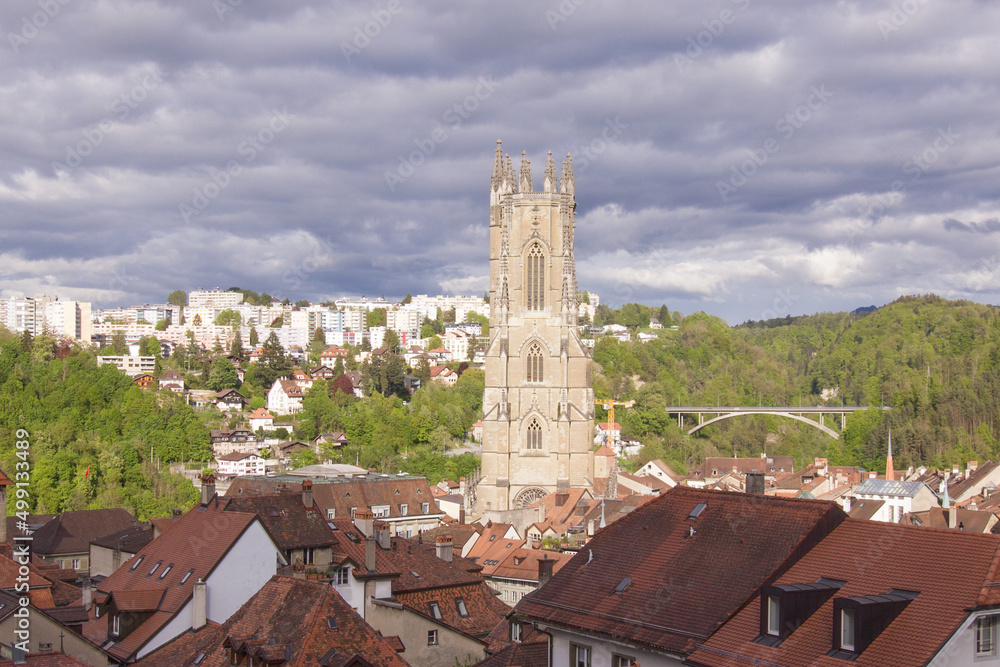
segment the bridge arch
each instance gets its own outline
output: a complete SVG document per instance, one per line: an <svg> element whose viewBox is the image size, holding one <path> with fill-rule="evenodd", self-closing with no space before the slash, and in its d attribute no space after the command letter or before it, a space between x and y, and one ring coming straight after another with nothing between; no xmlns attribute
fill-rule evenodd
<svg viewBox="0 0 1000 667"><path fill-rule="evenodd" d="M785 417L802 422L818 429L829 435L835 439L839 439L840 435L835 431L824 424L808 418L788 412L756 410L752 412L730 412L721 414L696 426L688 431L689 434L693 434L704 427L717 422L734 417L765 414Z"/></svg>

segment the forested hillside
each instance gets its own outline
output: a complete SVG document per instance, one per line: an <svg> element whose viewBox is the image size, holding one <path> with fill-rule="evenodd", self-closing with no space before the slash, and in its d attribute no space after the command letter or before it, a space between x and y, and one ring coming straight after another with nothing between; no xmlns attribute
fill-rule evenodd
<svg viewBox="0 0 1000 667"><path fill-rule="evenodd" d="M21 428L29 432L31 474L30 491L33 513L105 507L126 507L141 519L169 514L173 507L189 507L198 494L188 480L157 471L155 461L207 460L210 454L209 431L179 396L160 397L137 386L112 366L97 367L93 353L68 346L59 347L50 336L16 337L0 327L0 466L12 478L16 469L15 433ZM12 506L16 495L11 493L7 501Z"/></svg>
<svg viewBox="0 0 1000 667"><path fill-rule="evenodd" d="M696 464L706 455L758 455L762 452L796 455L800 464L823 454L832 462L883 470L889 427L892 431L896 469L911 464L943 465L998 457L998 409L1000 405L1000 318L995 307L928 297L905 297L871 313L832 313L733 326L701 313L674 320L677 331L661 330L659 339L646 343L621 343L608 337L598 341L595 350L597 396L637 400L637 407L616 413L626 433L649 445L642 459L661 457L682 468ZM845 435L839 442L813 428L783 418L758 416L726 420L689 436L664 414L670 405L823 405L891 405L889 412L873 410L849 418ZM828 425L839 427L839 420L829 419Z"/></svg>

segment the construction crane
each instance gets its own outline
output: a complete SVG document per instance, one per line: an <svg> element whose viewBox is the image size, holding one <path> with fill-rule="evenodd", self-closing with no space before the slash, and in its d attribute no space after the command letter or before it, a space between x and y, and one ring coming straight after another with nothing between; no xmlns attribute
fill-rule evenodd
<svg viewBox="0 0 1000 667"><path fill-rule="evenodd" d="M595 405L603 408L608 411L609 424L611 425L615 424L615 406L624 407L631 407L635 404L634 400L623 402L611 400L596 400Z"/></svg>

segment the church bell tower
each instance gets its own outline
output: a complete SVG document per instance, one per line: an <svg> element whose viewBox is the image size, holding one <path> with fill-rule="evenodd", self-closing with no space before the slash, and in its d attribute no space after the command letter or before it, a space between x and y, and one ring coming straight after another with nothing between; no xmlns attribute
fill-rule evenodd
<svg viewBox="0 0 1000 667"><path fill-rule="evenodd" d="M567 155L558 179L551 151L547 160L541 191L534 191L529 160L523 153L519 175L497 142L490 192L490 338L486 354L486 382L483 405L482 478L477 489L476 512L521 508L556 490L571 487L592 488L594 478L592 361L590 351L581 343L577 326L577 289L574 254L575 187L571 156Z"/></svg>

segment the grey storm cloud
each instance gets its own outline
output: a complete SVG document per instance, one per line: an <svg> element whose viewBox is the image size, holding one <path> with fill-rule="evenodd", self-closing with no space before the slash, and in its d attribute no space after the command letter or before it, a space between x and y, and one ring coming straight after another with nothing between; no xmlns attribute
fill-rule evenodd
<svg viewBox="0 0 1000 667"><path fill-rule="evenodd" d="M715 314L732 321L879 304L912 292L997 302L1000 186L999 54L1000 8L993 2L725 0L700 1L516 0L507 3L394 0L262 3L245 0L8 0L0 4L0 296L45 292L90 299L101 305L162 302L172 289L238 285L296 299L322 300L346 294L399 297L407 292L481 294L488 285L488 184L496 139L515 159L526 150L538 181L549 149L559 162L573 153L578 195L577 265L580 285L614 306L629 300Z"/></svg>

